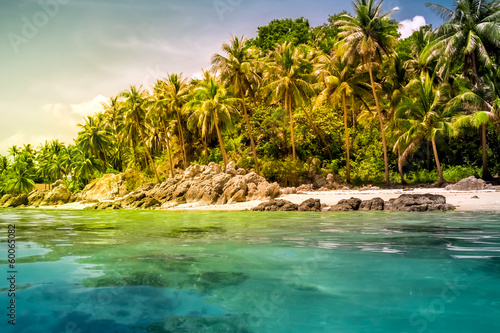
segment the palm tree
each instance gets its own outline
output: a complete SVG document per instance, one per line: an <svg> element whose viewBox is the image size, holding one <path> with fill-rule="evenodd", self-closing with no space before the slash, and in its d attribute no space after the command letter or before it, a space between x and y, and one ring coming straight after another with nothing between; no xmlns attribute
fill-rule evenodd
<svg viewBox="0 0 500 333"><path fill-rule="evenodd" d="M104 122L98 114L94 116L89 116L85 118L85 124L76 125L83 129L78 133L77 144L82 150L87 151L98 158L102 161L101 170L105 171L108 165L108 157L112 144L110 137L110 133L104 124Z"/></svg>
<svg viewBox="0 0 500 333"><path fill-rule="evenodd" d="M500 6L499 1L457 0L454 10L442 6L437 4L427 3L425 4L447 21L439 28L440 37L437 40L437 47L442 55L442 68L458 59L463 59L464 68L463 73L476 87L480 80L479 75L480 70L479 66L487 67L494 63L491 56L500 54L500 45L499 41L500 31L499 16L500 18Z"/></svg>
<svg viewBox="0 0 500 333"><path fill-rule="evenodd" d="M294 125L293 110L300 105L305 104L314 93L311 84L314 78L312 74L313 70L313 65L312 60L313 54L306 46L293 46L291 42L287 42L278 45L272 54L271 60L268 65L269 67L267 81L269 82L264 88L269 94L273 101L281 101L289 114L292 149L292 156L295 161L296 155L295 148Z"/></svg>
<svg viewBox="0 0 500 333"><path fill-rule="evenodd" d="M15 161L20 151L18 147L16 146L18 145L15 145L11 146L8 150L9 155L11 155L12 156Z"/></svg>
<svg viewBox="0 0 500 333"><path fill-rule="evenodd" d="M111 97L109 103L101 103L104 110L104 119L105 125L111 134L112 138L112 145L110 148L109 157L109 162L113 167L114 169L122 171L123 167L125 144L126 144L124 139L122 130L123 126L123 109L118 97Z"/></svg>
<svg viewBox="0 0 500 333"><path fill-rule="evenodd" d="M146 101L143 92L132 85L130 89L125 91L120 94L121 97L125 98L124 105L124 121L125 125L123 129L124 132L129 139L129 141L133 148L140 141L145 149L147 157L149 160L151 169L154 173L158 183L161 182L149 149L145 140L144 128L145 126L144 121L146 110Z"/></svg>
<svg viewBox="0 0 500 333"><path fill-rule="evenodd" d="M339 36L344 39L340 39L338 48L346 50L344 57L352 62L355 57L360 57L367 69L369 74L372 91L380 127L384 157L384 164L386 185L390 183L388 163L387 147L384 122L377 94L373 73L373 68L374 62L379 62L384 55L389 56L393 53L397 40L398 35L396 22L389 20L391 12L382 15L382 6L383 0L376 4L374 0L356 0L353 5L357 16L343 15L342 19L336 22L342 31Z"/></svg>
<svg viewBox="0 0 500 333"><path fill-rule="evenodd" d="M226 89L212 77L206 73L205 79L199 83L199 86L194 90L192 98L187 105L193 111L187 122L196 123L201 132L202 138L205 138L213 128L215 128L219 142L222 155L223 155L224 171L228 163L228 159L222 135L221 128L222 123L230 124L232 115L236 112L234 105L238 102L237 98L232 97Z"/></svg>
<svg viewBox="0 0 500 333"><path fill-rule="evenodd" d="M184 169L187 169L188 164L184 134L183 129L183 123L181 117L181 112L187 101L189 94L189 85L186 78L182 78L182 74L178 75L172 73L164 83L163 88L164 96L166 100L167 111L174 113L177 121L177 126L182 152L182 156Z"/></svg>
<svg viewBox="0 0 500 333"><path fill-rule="evenodd" d="M232 87L234 92L239 96L241 101L246 129L249 135L256 174L260 173L258 160L252 130L250 123L250 118L247 109L246 99L247 92L251 86L251 82L256 80L257 75L252 72L251 53L245 46L247 39L243 37L239 39L233 35L230 44L224 43L221 48L226 53L227 57L217 54L212 57L212 63L215 69L219 71L222 79L227 85Z"/></svg>
<svg viewBox="0 0 500 333"><path fill-rule="evenodd" d="M398 139L394 148L403 148L404 150L399 159L402 166L408 160L411 155L419 146L423 139L430 139L432 144L440 184L446 183L443 174L438 154L436 143L436 135L440 133L447 136L451 136L454 132L450 122L452 110L444 106L449 95L449 86L444 84L437 88L433 84L433 79L427 73L425 77L413 80L407 85L406 91L411 97L404 97L396 111L396 118L402 123L402 127L406 130Z"/></svg>
<svg viewBox="0 0 500 333"><path fill-rule="evenodd" d="M8 175L6 184L5 188L7 192L18 194L23 193L29 193L35 186L33 178L33 174L30 173L30 169L25 162L17 161L12 167Z"/></svg>
<svg viewBox="0 0 500 333"><path fill-rule="evenodd" d="M496 124L500 129L500 68L495 71L491 69L486 73L485 77L486 89L467 89L450 101L450 105L457 107L462 111L466 113L455 120L454 125L458 128L470 125L481 128L482 158L482 169L483 167L482 177L485 181L492 179L487 163L487 126L491 123Z"/></svg>
<svg viewBox="0 0 500 333"><path fill-rule="evenodd" d="M322 55L318 60L316 73L321 78L324 83L324 87L318 96L315 103L315 107L320 107L327 99L335 105L342 103L343 107L344 127L346 154L346 181L350 184L350 154L349 131L347 122L348 118L347 107L347 97L355 94L363 89L362 84L363 80L359 72L354 67L349 65L346 60L334 52L331 56Z"/></svg>

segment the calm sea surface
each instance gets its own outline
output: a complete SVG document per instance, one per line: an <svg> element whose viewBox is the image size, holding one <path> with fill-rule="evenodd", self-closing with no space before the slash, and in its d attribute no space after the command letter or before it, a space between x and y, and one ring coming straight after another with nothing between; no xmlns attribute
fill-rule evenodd
<svg viewBox="0 0 500 333"><path fill-rule="evenodd" d="M8 210L0 210L0 332L83 333L144 332L357 332L500 332L500 213L348 213L93 211ZM7 260L9 225L15 225L15 267L11 269ZM11 303L15 299L15 326L8 323ZM15 279L15 297L12 293L12 274Z"/></svg>

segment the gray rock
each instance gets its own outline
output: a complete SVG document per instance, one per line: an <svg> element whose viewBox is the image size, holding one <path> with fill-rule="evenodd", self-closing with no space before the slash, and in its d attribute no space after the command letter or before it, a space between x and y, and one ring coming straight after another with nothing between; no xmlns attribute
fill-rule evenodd
<svg viewBox="0 0 500 333"><path fill-rule="evenodd" d="M322 206L320 200L321 199L315 199L311 198L302 202L298 207L298 211L309 211L320 212L322 208Z"/></svg>
<svg viewBox="0 0 500 333"><path fill-rule="evenodd" d="M395 199L391 199L389 205L390 210L395 211L413 212L422 211L444 211L453 210L454 206L446 203L446 198L441 195L430 194L403 194Z"/></svg>
<svg viewBox="0 0 500 333"><path fill-rule="evenodd" d="M478 190L493 189L492 185L485 182L484 180L473 177L475 176L471 176L469 177L461 180L455 184L449 185L445 187L446 190L463 191L471 191Z"/></svg>
<svg viewBox="0 0 500 333"><path fill-rule="evenodd" d="M370 200L366 200L362 201L359 207L360 212L361 211L380 211L384 210L385 203L383 199L377 197Z"/></svg>

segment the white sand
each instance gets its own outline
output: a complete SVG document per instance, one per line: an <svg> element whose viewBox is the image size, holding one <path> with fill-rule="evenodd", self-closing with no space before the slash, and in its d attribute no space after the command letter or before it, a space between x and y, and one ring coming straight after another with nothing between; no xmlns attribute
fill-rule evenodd
<svg viewBox="0 0 500 333"><path fill-rule="evenodd" d="M324 191L318 192L307 192L303 194L295 194L283 195L278 197L292 202L298 204L309 198L320 199L322 204L333 205L342 199L347 199L353 197L363 200L371 199L375 197L379 197L386 201L392 198L396 198L405 193L409 194L413 193L418 194L430 193L435 194L440 194L446 197L447 202L455 206L457 211L491 211L500 212L500 193L493 190L465 191L448 191L443 189L423 188L418 188L410 191L396 190L371 190L367 191L351 190ZM163 208L164 210L177 211L189 210L208 211L242 211L250 209L263 202L259 200L225 205L203 205L199 203L190 203L178 205L170 208ZM63 205L39 207L46 209L81 209L93 204L83 204L76 202ZM475 196L479 197L479 199L473 198Z"/></svg>

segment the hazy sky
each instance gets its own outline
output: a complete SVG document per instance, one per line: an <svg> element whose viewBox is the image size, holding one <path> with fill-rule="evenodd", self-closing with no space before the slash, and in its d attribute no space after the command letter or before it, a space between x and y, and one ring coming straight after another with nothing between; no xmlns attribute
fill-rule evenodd
<svg viewBox="0 0 500 333"><path fill-rule="evenodd" d="M231 35L255 37L257 28L274 19L306 17L313 27L325 23L329 15L352 9L351 1L313 0L306 1L232 0L47 0L0 0L0 154L5 154L8 148L14 144L30 143L36 146L48 139L58 139L66 143L72 143L78 131L76 124L83 121L83 116L98 112L101 102L134 84L146 86L169 73L183 73L188 77L210 67L210 58ZM405 20L405 26L417 26L431 23L436 27L443 22L424 5L427 0L388 0L383 3L386 10L399 7L392 17L401 22ZM451 9L453 0L440 0L435 1Z"/></svg>

